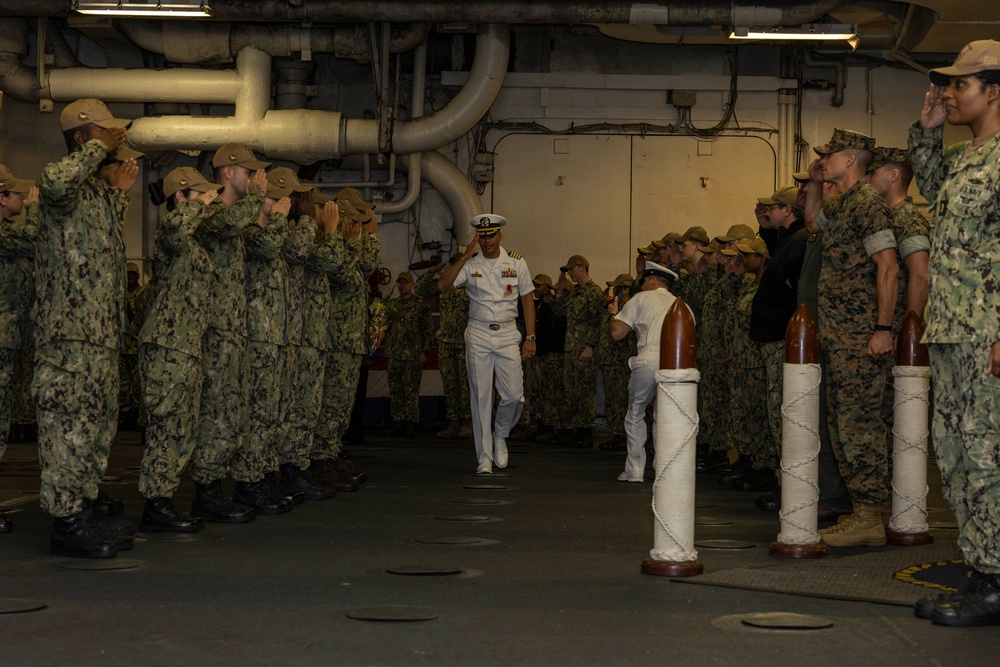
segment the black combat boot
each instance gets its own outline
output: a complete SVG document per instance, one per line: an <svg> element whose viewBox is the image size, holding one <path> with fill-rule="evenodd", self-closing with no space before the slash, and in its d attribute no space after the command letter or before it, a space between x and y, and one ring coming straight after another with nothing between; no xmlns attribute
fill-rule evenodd
<svg viewBox="0 0 1000 667"><path fill-rule="evenodd" d="M97 525L89 507L68 517L58 518L53 523L50 542L50 553L57 556L65 556L81 558L113 558L118 552L111 538L101 527Z"/></svg>
<svg viewBox="0 0 1000 667"><path fill-rule="evenodd" d="M196 495L192 505L192 514L207 522L228 523L245 523L253 520L256 514L253 508L244 504L232 501L223 495L221 486L222 480L217 480L207 484L196 484Z"/></svg>
<svg viewBox="0 0 1000 667"><path fill-rule="evenodd" d="M306 499L304 492L285 488L278 483L277 476L273 471L265 474L263 482L271 491L272 495L275 499L285 500L293 505L298 505L303 503Z"/></svg>
<svg viewBox="0 0 1000 667"><path fill-rule="evenodd" d="M236 482L233 501L252 507L258 515L273 515L286 513L292 510L292 502L276 496L274 488L265 481L265 479L257 482Z"/></svg>
<svg viewBox="0 0 1000 667"><path fill-rule="evenodd" d="M102 491L99 491L97 498L89 502L94 513L108 516L124 512L124 504L121 500L110 496Z"/></svg>
<svg viewBox="0 0 1000 667"><path fill-rule="evenodd" d="M204 524L201 518L181 514L168 497L159 497L146 500L144 507L140 526L143 531L150 532L196 532L202 529Z"/></svg>
<svg viewBox="0 0 1000 667"><path fill-rule="evenodd" d="M313 480L325 486L331 487L338 492L356 492L360 487L360 482L344 474L338 461L334 459L313 459L309 471Z"/></svg>
<svg viewBox="0 0 1000 667"><path fill-rule="evenodd" d="M302 493L307 500L322 500L334 497L337 493L334 488L310 481L299 467L293 464L287 463L280 466L281 479L279 487L286 493Z"/></svg>
<svg viewBox="0 0 1000 667"><path fill-rule="evenodd" d="M136 532L135 523L113 515L101 514L95 508L97 500L84 501L84 507L90 509L93 522L97 529L98 534L114 544L118 552L129 551L134 548L134 536Z"/></svg>

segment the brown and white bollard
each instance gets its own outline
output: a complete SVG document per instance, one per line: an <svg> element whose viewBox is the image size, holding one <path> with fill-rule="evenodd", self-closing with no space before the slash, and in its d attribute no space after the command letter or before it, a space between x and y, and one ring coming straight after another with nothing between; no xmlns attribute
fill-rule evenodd
<svg viewBox="0 0 1000 667"><path fill-rule="evenodd" d="M665 315L660 342L660 369L655 375L658 386L654 422L654 481L653 485L654 543L649 559L642 560L641 569L642 574L676 577L702 575L703 566L694 547L694 518L696 463L696 439L699 423L697 408L697 391L700 377L696 367L695 325L692 313L679 296Z"/></svg>
<svg viewBox="0 0 1000 667"><path fill-rule="evenodd" d="M827 555L827 545L823 543L817 531L817 511L819 496L818 473L818 460L820 449L819 421L820 415L819 397L822 374L819 362L818 332L816 322L805 305L800 305L790 320L786 330L785 362L783 369L781 487L780 531L776 541L770 544L769 552L771 556L786 558L819 558Z"/></svg>
<svg viewBox="0 0 1000 667"><path fill-rule="evenodd" d="M909 546L933 543L934 539L929 530L926 503L928 490L927 481L927 458L928 454L930 373L927 348L920 342L924 329L919 317L912 311L905 317L897 339L896 364L893 370L895 392L892 463L892 511L886 534L888 544Z"/></svg>

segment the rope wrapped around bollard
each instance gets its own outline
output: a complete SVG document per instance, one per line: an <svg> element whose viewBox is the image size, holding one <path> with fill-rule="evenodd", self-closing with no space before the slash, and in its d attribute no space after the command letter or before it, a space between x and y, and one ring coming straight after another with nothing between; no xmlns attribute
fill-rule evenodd
<svg viewBox="0 0 1000 667"><path fill-rule="evenodd" d="M920 343L923 333L923 326L919 317L911 310L904 319L897 341L897 364L893 369L895 394L894 403L892 495L892 511L886 535L887 543L895 545L912 546L933 543L934 539L929 530L926 505L928 489L927 482L927 466L929 431L930 372L927 347Z"/></svg>
<svg viewBox="0 0 1000 667"><path fill-rule="evenodd" d="M694 519L696 440L698 429L697 395L699 376L696 366L695 324L691 311L679 296L666 314L660 340L660 369L655 375L658 387L654 419L654 477L652 506L654 517L654 544L649 557L641 563L642 574L676 577L693 576L703 573L703 566L694 547Z"/></svg>
<svg viewBox="0 0 1000 667"><path fill-rule="evenodd" d="M822 375L819 360L818 331L815 321L805 305L800 305L789 321L786 331L785 363L783 370L781 481L780 531L776 541L770 544L769 554L776 557L801 559L827 556L827 545L823 543L817 531L817 510L819 497L818 474L818 459L820 448L819 421L819 391Z"/></svg>

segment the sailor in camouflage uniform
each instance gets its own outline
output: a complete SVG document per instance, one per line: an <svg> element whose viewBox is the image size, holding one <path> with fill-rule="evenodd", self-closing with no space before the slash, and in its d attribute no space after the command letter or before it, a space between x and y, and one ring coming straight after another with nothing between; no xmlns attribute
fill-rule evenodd
<svg viewBox="0 0 1000 667"><path fill-rule="evenodd" d="M309 501L332 497L337 491L333 488L310 480L302 472L310 467L310 458L313 447L313 432L320 412L327 346L327 334L331 303L328 275L343 270L344 242L337 230L340 222L338 205L332 200L310 187L299 202L297 226L292 232L282 251L288 266L289 319L288 323L289 373L287 395L282 432L278 439L277 450L281 473L281 485L285 491L302 492ZM304 253L296 251L298 234L304 234L307 242Z"/></svg>
<svg viewBox="0 0 1000 667"><path fill-rule="evenodd" d="M826 365L828 422L834 453L852 499L853 513L834 526L821 530L820 535L831 546L878 546L886 543L881 515L882 503L888 496L888 457L892 415L891 369L893 358L892 320L897 298L898 263L889 207L864 177L873 156L874 139L857 132L836 129L830 142L814 149L820 157L810 168L811 187L807 195L805 212L807 227L824 229L822 260L819 287L820 340ZM843 195L825 205L819 200L823 181L835 183Z"/></svg>
<svg viewBox="0 0 1000 667"><path fill-rule="evenodd" d="M593 446L592 431L596 418L596 378L597 368L594 355L600 337L601 323L607 316L600 288L589 276L589 262L582 255L573 255L562 268L557 284L557 290L570 279L577 287L567 296L558 298L552 302L554 313L567 316L567 325L563 374L565 399L573 408L569 423L563 425L574 428L573 439L564 444L577 448L588 448Z"/></svg>
<svg viewBox="0 0 1000 667"><path fill-rule="evenodd" d="M194 532L203 528L203 519L184 515L171 502L194 447L192 435L199 413L203 377L202 342L210 311L210 291L215 279L215 265L195 236L221 186L208 181L191 166L172 170L163 181L163 192L167 200L168 213L160 222L155 237L157 274L159 287L145 322L138 335L140 370L148 420L146 445L140 469L139 490L146 499L141 526L144 531Z"/></svg>
<svg viewBox="0 0 1000 667"><path fill-rule="evenodd" d="M629 359L636 354L637 339L634 332L617 341L612 338L610 317L605 317L601 326L601 333L596 355L603 379L605 415L611 437L609 441L600 445L603 450L620 451L626 449L625 417L628 407ZM619 308L629 301L631 288L634 282L631 274L625 273L616 277L614 281L607 282L611 298L605 301L617 301Z"/></svg>
<svg viewBox="0 0 1000 667"><path fill-rule="evenodd" d="M245 365L248 399L248 419L244 445L235 451L231 464L233 477L237 480L234 496L235 501L254 507L258 514L278 514L288 512L294 503L304 501L304 494L289 493L276 487L273 473L278 467L275 443L281 421L281 404L288 398L280 391L275 391L275 386L281 387L285 378L287 309L286 276L287 267L281 254L287 238L291 188L277 186L268 178L264 203L256 224L248 226L243 235L246 252L247 351Z"/></svg>
<svg viewBox="0 0 1000 667"><path fill-rule="evenodd" d="M417 279L413 294L423 298L439 298L440 320L436 335L440 370L445 396L446 415L450 425L436 435L443 438L471 437L471 419L469 389L465 357L464 331L468 323L469 303L468 293L463 289L456 289L440 295L436 286L438 275L462 255L456 252L448 261L440 263Z"/></svg>
<svg viewBox="0 0 1000 667"><path fill-rule="evenodd" d="M194 433L195 446L191 459L190 470L197 489L191 512L207 521L228 522L247 521L253 510L247 504L229 501L222 494L221 484L228 472L234 452L244 445L247 422L247 389L244 366L247 343L247 313L245 283L245 258L244 231L256 222L263 203L268 163L257 160L247 147L241 144L226 144L218 149L213 157L215 180L225 188L213 203L195 236L206 249L216 266L216 276L211 287L210 311L207 330L203 340L203 360L204 374L199 420ZM253 480L236 478L245 484ZM269 497L261 494L261 504Z"/></svg>
<svg viewBox="0 0 1000 667"><path fill-rule="evenodd" d="M55 517L49 549L56 555L98 558L114 557L118 549L131 548L134 526L93 512L116 428L118 401L118 361L125 324L125 270L124 217L139 167L133 159L122 163L104 161L124 142L127 120L115 118L100 100L87 99L68 104L59 119L70 154L44 168L40 182L40 205L35 267L36 301L33 310L36 346L32 391L38 416L42 509Z"/></svg>
<svg viewBox="0 0 1000 667"><path fill-rule="evenodd" d="M386 434L390 436L413 436L420 417L419 403L420 383L423 365L426 360L426 351L433 345L434 335L433 317L423 299L413 294L414 280L411 272L401 272L395 280L401 294L387 303L388 326L385 339L385 351L393 426Z"/></svg>
<svg viewBox="0 0 1000 667"><path fill-rule="evenodd" d="M0 460L2 460L7 444L13 397L14 366L22 352L24 335L33 287L33 266L38 217L38 190L33 181L17 178L6 166L0 165ZM0 533L12 532L13 527L11 520L0 509ZM17 220L13 218L23 212L23 218Z"/></svg>
<svg viewBox="0 0 1000 667"><path fill-rule="evenodd" d="M972 571L968 585L954 593L917 601L915 615L949 626L1000 625L1000 433L997 399L1000 389L1000 203L1000 41L984 40L970 43L961 51L952 67L930 71L931 84L917 123L910 129L909 147L921 192L931 202L935 215L930 254L930 283L926 333L935 398L932 435L945 493L959 526L958 546ZM944 121L972 129L972 140L945 149L942 144Z"/></svg>
<svg viewBox="0 0 1000 667"><path fill-rule="evenodd" d="M328 329L328 353L323 385L321 414L315 428L311 468L319 481L340 491L355 491L366 476L363 472L356 472L342 454L343 436L348 427L357 387L362 359L371 353L368 326L368 278L381 264L381 249L377 231L377 218L370 203L363 200L356 189L346 188L336 196L341 218L340 231L345 242L343 271L328 274L332 300Z"/></svg>

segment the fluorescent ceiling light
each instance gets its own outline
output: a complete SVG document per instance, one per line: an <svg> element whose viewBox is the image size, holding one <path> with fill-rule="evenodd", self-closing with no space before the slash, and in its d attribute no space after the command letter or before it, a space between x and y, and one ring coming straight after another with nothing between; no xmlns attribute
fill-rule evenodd
<svg viewBox="0 0 1000 667"><path fill-rule="evenodd" d="M846 41L854 50L860 42L855 26L838 24L806 24L798 27L756 27L752 28L740 27L734 28L728 39L739 40L782 41Z"/></svg>
<svg viewBox="0 0 1000 667"><path fill-rule="evenodd" d="M77 13L93 15L163 18L200 17L211 17L211 10L207 1L199 0L194 0L175 2L159 2L155 1L147 2L83 2L74 0L72 7Z"/></svg>

